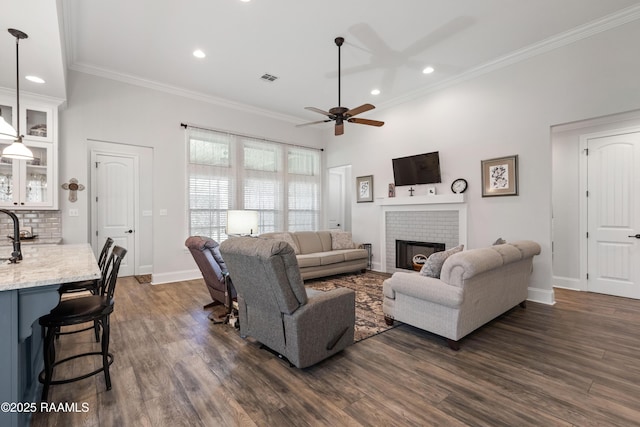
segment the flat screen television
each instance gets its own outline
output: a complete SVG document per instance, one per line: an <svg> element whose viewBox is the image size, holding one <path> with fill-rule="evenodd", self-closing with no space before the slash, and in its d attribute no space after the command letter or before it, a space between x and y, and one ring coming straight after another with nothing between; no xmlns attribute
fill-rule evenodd
<svg viewBox="0 0 640 427"><path fill-rule="evenodd" d="M428 153L392 159L395 185L400 186L423 184L440 183L441 179L439 157L439 152Z"/></svg>

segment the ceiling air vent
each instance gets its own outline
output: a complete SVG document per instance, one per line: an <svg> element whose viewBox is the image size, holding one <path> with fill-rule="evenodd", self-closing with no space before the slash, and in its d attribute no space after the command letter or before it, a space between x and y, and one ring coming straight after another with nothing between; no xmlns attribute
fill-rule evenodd
<svg viewBox="0 0 640 427"><path fill-rule="evenodd" d="M273 82L278 79L278 77L267 73L264 73L260 78L264 81L269 82Z"/></svg>

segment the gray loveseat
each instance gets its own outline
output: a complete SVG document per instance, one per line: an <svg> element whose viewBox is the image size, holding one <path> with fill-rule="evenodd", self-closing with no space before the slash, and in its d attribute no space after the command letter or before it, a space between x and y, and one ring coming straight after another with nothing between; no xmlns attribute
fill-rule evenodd
<svg viewBox="0 0 640 427"><path fill-rule="evenodd" d="M457 253L448 257L442 267L440 278L426 277L416 272L397 272L383 283L383 310L388 323L392 323L394 319L428 331L447 338L450 347L457 351L460 339L486 323L519 304L525 308L533 257L540 253L540 245L531 241L520 241L490 247L469 250Z"/></svg>
<svg viewBox="0 0 640 427"><path fill-rule="evenodd" d="M303 280L344 273L358 272L366 269L368 262L368 252L359 245L355 244L351 238L351 233L339 231L300 231L296 232L285 232L263 233L260 237L285 241L291 245L295 253Z"/></svg>
<svg viewBox="0 0 640 427"><path fill-rule="evenodd" d="M292 247L284 241L247 237L239 237L226 240L219 246L238 294L237 299L241 337L251 336L267 347L285 357L294 365L300 368L308 367L342 350L353 343L355 319L355 294L353 290L340 288L325 292L307 290L304 286Z"/></svg>

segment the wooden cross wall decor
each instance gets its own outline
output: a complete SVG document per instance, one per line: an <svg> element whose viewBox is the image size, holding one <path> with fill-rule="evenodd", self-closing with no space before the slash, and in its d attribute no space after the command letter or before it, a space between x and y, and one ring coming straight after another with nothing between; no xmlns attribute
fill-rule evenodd
<svg viewBox="0 0 640 427"><path fill-rule="evenodd" d="M71 178L68 183L65 183L60 186L65 190L69 190L69 198L68 198L70 202L76 202L77 200L77 191L81 191L85 189L85 185L79 184L77 179L73 178Z"/></svg>

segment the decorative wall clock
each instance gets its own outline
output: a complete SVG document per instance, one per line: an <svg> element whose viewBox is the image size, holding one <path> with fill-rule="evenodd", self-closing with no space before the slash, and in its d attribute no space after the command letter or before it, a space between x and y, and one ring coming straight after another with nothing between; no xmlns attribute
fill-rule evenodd
<svg viewBox="0 0 640 427"><path fill-rule="evenodd" d="M468 185L467 181L463 178L459 178L455 180L454 180L451 186L451 188L452 192L458 194L463 193L467 190Z"/></svg>

